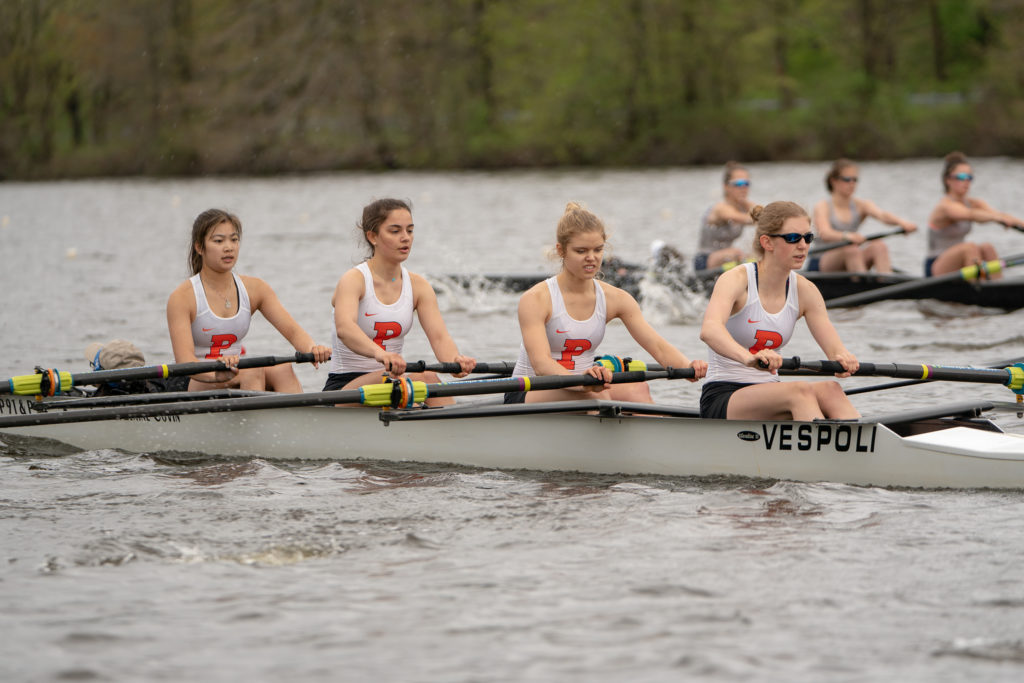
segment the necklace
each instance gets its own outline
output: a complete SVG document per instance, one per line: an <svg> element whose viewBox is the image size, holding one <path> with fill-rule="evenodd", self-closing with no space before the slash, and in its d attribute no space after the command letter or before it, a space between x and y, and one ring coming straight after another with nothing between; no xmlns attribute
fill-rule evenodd
<svg viewBox="0 0 1024 683"><path fill-rule="evenodd" d="M219 290L216 289L209 285L206 281L201 278L201 282L202 281L205 288L212 291L223 299L225 308L230 310L233 306L233 301Z"/></svg>
<svg viewBox="0 0 1024 683"><path fill-rule="evenodd" d="M379 273L373 273L376 274L382 280L384 280L389 279L383 276L379 275ZM397 278L397 276L393 277L391 277L390 280L391 282L395 282ZM374 272L373 268L370 268L370 269L372 273Z"/></svg>

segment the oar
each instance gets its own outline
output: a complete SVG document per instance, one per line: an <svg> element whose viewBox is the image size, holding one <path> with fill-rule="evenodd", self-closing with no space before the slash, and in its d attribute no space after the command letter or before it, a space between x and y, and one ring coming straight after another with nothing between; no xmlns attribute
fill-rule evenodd
<svg viewBox="0 0 1024 683"><path fill-rule="evenodd" d="M1024 264L1024 255L1016 255L1003 259L992 260L979 265L967 266L951 273L932 277L927 277L877 288L855 294L830 299L825 302L828 308L858 305L889 298L895 295L927 288L933 285L961 280L968 281L975 280L982 274L991 275L1011 267Z"/></svg>
<svg viewBox="0 0 1024 683"><path fill-rule="evenodd" d="M0 380L0 394L35 395L51 396L70 390L72 386L100 384L110 382L168 378L172 376L191 375L206 372L227 370L226 366L220 361L200 361L187 363L157 365L132 368L75 373L53 369L38 369L36 374L16 376L6 380ZM311 362L315 359L312 353L296 353L291 356L274 356L242 357L238 364L239 369L262 367L294 362Z"/></svg>
<svg viewBox="0 0 1024 683"><path fill-rule="evenodd" d="M925 381L950 381L1000 384L1006 386L1016 393L1024 393L1024 363L1019 363L1012 366L999 369L890 363L884 364L861 362L858 371L852 374L859 376L879 376L911 379ZM817 361L803 361L797 357L783 359L782 370L808 370L825 374L832 374L845 372L841 364L836 361L821 360Z"/></svg>
<svg viewBox="0 0 1024 683"><path fill-rule="evenodd" d="M436 363L428 363L422 360L406 363L406 373L417 372L432 372L450 374L456 374L461 372L461 366L457 363L452 362ZM506 376L511 375L516 363L508 361L501 361L497 362L477 362L470 374L490 374Z"/></svg>
<svg viewBox="0 0 1024 683"><path fill-rule="evenodd" d="M842 240L834 243L824 243L819 246L814 247L808 250L808 256L814 256L832 250L856 244L848 240ZM865 236L864 242L880 239L901 234L905 234L905 229L900 228L896 230Z"/></svg>
<svg viewBox="0 0 1024 683"><path fill-rule="evenodd" d="M852 395L894 388L899 388L927 383L928 380L914 379L903 380L847 389L843 391L848 395ZM1024 362L1024 356L989 364L983 367L991 369L998 369L1007 367L1019 363Z"/></svg>
<svg viewBox="0 0 1024 683"><path fill-rule="evenodd" d="M576 374L461 381L431 384L405 379L351 389L304 394L279 394L161 404L61 410L59 403L46 404L55 411L28 415L0 416L0 428L176 415L238 411L339 404L361 404L369 406L406 408L430 398L555 389L604 384L602 380L590 375ZM668 368L661 371L644 372L640 371L613 373L611 384L615 384L663 379L693 379L694 371L690 368Z"/></svg>

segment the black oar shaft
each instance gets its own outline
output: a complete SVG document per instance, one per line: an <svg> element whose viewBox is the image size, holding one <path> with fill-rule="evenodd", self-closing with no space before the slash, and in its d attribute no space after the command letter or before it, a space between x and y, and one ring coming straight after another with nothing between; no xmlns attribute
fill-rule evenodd
<svg viewBox="0 0 1024 683"><path fill-rule="evenodd" d="M0 416L0 428L121 419L134 419L175 415L241 411L309 406L364 403L367 392L382 385L370 385L358 389L340 390L306 394L276 394L226 399L180 402L155 405L138 405L61 411L59 403L47 404L55 411L28 415ZM538 377L463 381L425 385L427 398L500 393L529 390L544 390L603 384L602 380L590 375L549 375ZM637 371L613 373L612 384L662 379L692 379L695 372L690 368L670 369L654 372Z"/></svg>
<svg viewBox="0 0 1024 683"><path fill-rule="evenodd" d="M219 361L207 361L106 370L70 374L70 385L74 386L103 384L108 382L133 381L188 375L226 370L227 366ZM298 353L288 356L241 357L238 364L239 369L262 367L295 362L311 362L315 359L312 353ZM23 393L16 388L20 380L38 380L36 376L28 375L0 381L0 394Z"/></svg>
<svg viewBox="0 0 1024 683"><path fill-rule="evenodd" d="M842 240L834 243L825 243L807 250L809 255L813 256L843 247L854 245L854 242L847 240ZM905 230L901 228L897 230L865 236L864 240L861 243L897 235L904 234Z"/></svg>
<svg viewBox="0 0 1024 683"><path fill-rule="evenodd" d="M831 308L864 304L884 299L891 298L895 295L925 289L936 284L959 281L969 281L977 278L979 268L975 266L970 266L954 272L932 277L927 277L877 288L858 293L826 300L826 307ZM1007 258L986 264L987 268L994 268L998 271L1024 263L1024 255L1016 255Z"/></svg>
<svg viewBox="0 0 1024 683"><path fill-rule="evenodd" d="M458 363L452 362L428 363L424 361L415 361L406 364L406 373L419 372L433 372L449 374L456 374L461 372L461 367ZM470 372L474 374L486 374L509 375L514 371L515 363L508 361L500 361L498 362L478 362Z"/></svg>
<svg viewBox="0 0 1024 683"><path fill-rule="evenodd" d="M859 376L879 376L928 381L958 381L1009 385L1014 376L1009 369L997 369L958 367L888 363L884 364L861 362L858 371L852 374ZM797 358L784 359L782 368L786 370L804 369L825 374L845 373L841 364L835 361L803 361Z"/></svg>

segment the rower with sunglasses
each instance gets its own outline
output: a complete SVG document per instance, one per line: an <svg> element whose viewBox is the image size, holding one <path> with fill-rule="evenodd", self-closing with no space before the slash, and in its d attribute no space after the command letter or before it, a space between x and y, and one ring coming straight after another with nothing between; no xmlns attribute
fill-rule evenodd
<svg viewBox="0 0 1024 683"><path fill-rule="evenodd" d="M954 272L960 268L997 259L997 254L993 244L968 242L964 238L971 231L973 222L998 222L1007 227L1013 226L1024 227L1024 221L1011 215L995 210L983 200L967 196L974 177L966 156L956 150L945 157L942 175L942 182L946 193L929 217L928 250L924 265L925 275L929 277ZM994 279L1002 278L1001 272L990 275Z"/></svg>
<svg viewBox="0 0 1024 683"><path fill-rule="evenodd" d="M805 421L819 418L852 419L860 416L836 381L780 382L777 372L783 361L778 352L790 339L798 319L804 317L813 336L829 360L837 361L845 369L836 377L847 377L859 368L858 360L842 343L828 316L823 298L814 284L797 272L804 264L813 235L806 210L793 202L777 201L764 207L756 206L749 212L757 227L753 248L759 260L727 271L717 279L706 310L701 330L701 338L709 347L709 365L700 400L700 417L736 419L788 419Z"/></svg>
<svg viewBox="0 0 1024 683"><path fill-rule="evenodd" d="M833 249L808 260L807 271L839 272L864 272L872 268L881 273L893 272L888 247L880 240L865 242L865 237L857 231L866 218L871 217L883 223L900 227L906 233L914 232L918 227L913 223L881 209L871 201L853 197L859 178L857 165L848 159L837 159L831 166L824 179L831 198L817 202L813 212L813 221L821 241L826 244L844 242L850 242L848 246Z"/></svg>
<svg viewBox="0 0 1024 683"><path fill-rule="evenodd" d="M736 263L742 261L746 256L742 249L733 246L733 242L742 234L743 227L752 223L749 213L754 204L747 197L750 187L750 178L748 170L736 162L731 161L726 164L723 181L723 199L708 208L702 217L697 253L694 259L694 269L699 271L718 267L726 263Z"/></svg>

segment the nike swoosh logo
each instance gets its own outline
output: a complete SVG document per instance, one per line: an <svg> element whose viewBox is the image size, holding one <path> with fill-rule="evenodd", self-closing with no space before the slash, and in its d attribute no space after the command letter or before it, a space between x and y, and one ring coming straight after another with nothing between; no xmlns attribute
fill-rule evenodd
<svg viewBox="0 0 1024 683"><path fill-rule="evenodd" d="M561 334L566 334L570 331L564 330L566 331L560 330L559 331L556 327L556 333Z"/></svg>
<svg viewBox="0 0 1024 683"><path fill-rule="evenodd" d="M213 328L201 328L203 332L208 332L213 330Z"/></svg>
<svg viewBox="0 0 1024 683"><path fill-rule="evenodd" d="M760 320L753 320L748 318L748 323L755 324L760 322Z"/></svg>
<svg viewBox="0 0 1024 683"><path fill-rule="evenodd" d="M370 317L371 316L377 315L377 313L374 313L364 312L364 316Z"/></svg>

